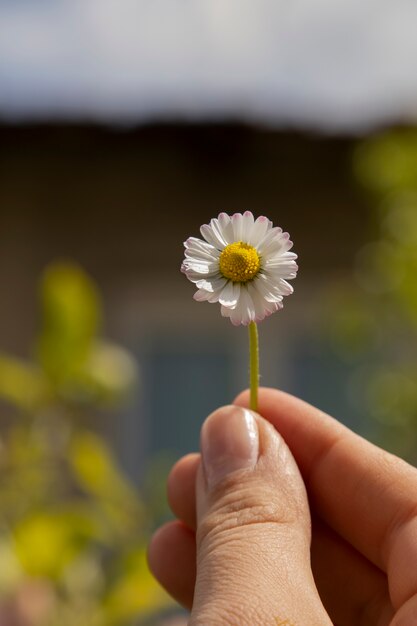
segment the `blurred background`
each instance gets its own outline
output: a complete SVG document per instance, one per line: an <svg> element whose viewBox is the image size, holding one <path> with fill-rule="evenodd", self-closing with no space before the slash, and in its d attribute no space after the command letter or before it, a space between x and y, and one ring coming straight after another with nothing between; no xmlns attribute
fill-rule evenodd
<svg viewBox="0 0 417 626"><path fill-rule="evenodd" d="M218 306L193 302L193 286L180 273L184 240L221 211L262 213L290 232L301 265L294 292L282 311L262 323L260 333L262 383L292 392L322 408L365 436L413 462L417 460L417 125L417 5L407 0L296 1L203 0L199 2L148 0L0 0L0 583L0 623L9 626L130 626L179 623L178 609L153 581L146 568L146 543L152 529L167 517L164 481L170 465L180 454L197 449L200 425L209 412L232 399L248 383L247 331L220 317Z"/></svg>

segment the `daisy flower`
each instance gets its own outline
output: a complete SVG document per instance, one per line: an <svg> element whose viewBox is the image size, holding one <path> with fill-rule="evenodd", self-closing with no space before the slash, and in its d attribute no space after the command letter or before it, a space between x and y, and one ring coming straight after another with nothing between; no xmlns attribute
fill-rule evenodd
<svg viewBox="0 0 417 626"><path fill-rule="evenodd" d="M297 273L296 254L290 251L293 245L288 234L278 227L274 227L269 219L262 216L255 219L251 212L247 211L243 214L236 213L232 216L222 213L200 229L204 240L192 237L185 242L185 258L180 269L190 281L196 284L197 290L193 296L196 301L220 302L221 314L229 318L234 325L257 323L283 307L283 297L292 294L293 288L287 281L295 278Z"/></svg>

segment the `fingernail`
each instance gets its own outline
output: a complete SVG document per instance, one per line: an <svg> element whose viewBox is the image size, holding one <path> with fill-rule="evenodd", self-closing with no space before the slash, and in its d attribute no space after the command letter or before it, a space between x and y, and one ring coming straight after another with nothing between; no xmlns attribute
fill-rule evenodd
<svg viewBox="0 0 417 626"><path fill-rule="evenodd" d="M251 412L245 409L230 406L220 409L208 417L202 428L201 437L201 446L204 471L208 487L212 488L229 474L237 470L254 468L257 462L259 450L259 436L256 421Z"/></svg>

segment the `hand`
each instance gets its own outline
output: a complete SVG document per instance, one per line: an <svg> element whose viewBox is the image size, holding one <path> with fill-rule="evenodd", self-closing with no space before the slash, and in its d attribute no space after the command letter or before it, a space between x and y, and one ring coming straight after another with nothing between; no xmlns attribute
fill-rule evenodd
<svg viewBox="0 0 417 626"><path fill-rule="evenodd" d="M277 430L272 429L264 419L255 416L260 443L259 456L251 455L236 433L244 415L229 408L221 409L208 418L202 430L202 464L199 455L187 455L175 465L169 478L169 497L172 509L179 519L164 526L155 534L149 550L149 562L156 576L169 592L192 611L190 624L196 625L323 626L332 623L338 626L411 626L417 622L417 471L403 461L370 444L331 418L305 403L282 392L264 389L260 394L260 412ZM302 481L291 455L296 459L307 489L313 521L310 568L309 512ZM247 393L237 397L236 406L247 406ZM216 462L214 439L222 457L220 465Z"/></svg>

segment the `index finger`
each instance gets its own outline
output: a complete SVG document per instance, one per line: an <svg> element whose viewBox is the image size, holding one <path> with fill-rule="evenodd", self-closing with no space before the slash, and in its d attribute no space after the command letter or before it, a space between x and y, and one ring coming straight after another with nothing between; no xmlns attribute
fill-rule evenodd
<svg viewBox="0 0 417 626"><path fill-rule="evenodd" d="M312 506L323 520L371 561L387 573L394 605L400 604L417 592L417 581L415 576L410 576L410 564L417 562L417 470L398 458L373 445L318 409L284 392L264 388L259 391L259 413L274 425L286 441L298 464L306 484ZM234 402L243 406L248 406L248 392L243 392Z"/></svg>

